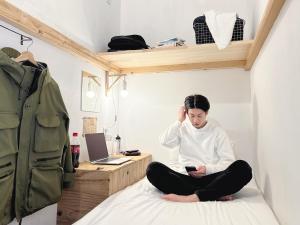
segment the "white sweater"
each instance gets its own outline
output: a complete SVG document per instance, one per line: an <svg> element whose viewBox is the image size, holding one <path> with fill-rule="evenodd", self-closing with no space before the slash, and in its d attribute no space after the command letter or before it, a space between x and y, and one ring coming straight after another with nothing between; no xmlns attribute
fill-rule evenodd
<svg viewBox="0 0 300 225"><path fill-rule="evenodd" d="M221 171L227 168L235 159L231 144L227 135L225 131L219 126L209 121L207 123L203 128L198 129L193 126L188 118L182 123L177 121L170 126L165 133L161 136L161 144L166 147L173 148L179 146L179 161L180 165L185 166L198 166L202 165L206 166L206 174L209 174Z"/></svg>

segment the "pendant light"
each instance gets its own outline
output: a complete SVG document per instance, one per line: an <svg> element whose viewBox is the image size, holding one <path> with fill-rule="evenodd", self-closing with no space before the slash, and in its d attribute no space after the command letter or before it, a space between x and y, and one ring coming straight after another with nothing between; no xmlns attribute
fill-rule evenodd
<svg viewBox="0 0 300 225"><path fill-rule="evenodd" d="M127 84L126 77L125 75L122 82L122 89L120 93L120 95L124 98L128 96Z"/></svg>

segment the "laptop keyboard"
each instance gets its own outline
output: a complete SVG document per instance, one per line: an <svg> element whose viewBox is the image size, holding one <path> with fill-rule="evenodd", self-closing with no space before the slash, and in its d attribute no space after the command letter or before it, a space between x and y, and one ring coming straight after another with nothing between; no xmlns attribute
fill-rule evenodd
<svg viewBox="0 0 300 225"><path fill-rule="evenodd" d="M131 160L131 158L129 157L120 157L122 158L116 157L109 157L105 159L100 159L93 162L96 163L107 163L105 162L109 163L112 162L117 163L121 163L126 162Z"/></svg>
<svg viewBox="0 0 300 225"><path fill-rule="evenodd" d="M94 161L97 162L109 162L116 159L117 158L107 158L105 159L101 159Z"/></svg>

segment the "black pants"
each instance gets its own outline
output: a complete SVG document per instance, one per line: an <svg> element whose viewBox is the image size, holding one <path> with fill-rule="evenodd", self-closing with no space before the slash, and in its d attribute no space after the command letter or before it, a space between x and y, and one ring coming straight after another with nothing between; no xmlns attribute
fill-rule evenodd
<svg viewBox="0 0 300 225"><path fill-rule="evenodd" d="M173 170L161 163L157 162L153 162L148 166L146 174L149 181L157 188L161 191L167 194L171 193L181 195L190 195L195 193L201 201L205 201L216 200L223 196L230 195L235 193L242 189L252 178L252 170L248 163L242 160L237 160L230 165L226 170L197 178L179 173Z"/></svg>

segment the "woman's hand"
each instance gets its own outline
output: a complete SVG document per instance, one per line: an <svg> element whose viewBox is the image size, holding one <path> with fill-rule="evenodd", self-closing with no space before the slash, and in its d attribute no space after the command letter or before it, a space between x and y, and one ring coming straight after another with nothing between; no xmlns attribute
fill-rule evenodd
<svg viewBox="0 0 300 225"><path fill-rule="evenodd" d="M183 106L179 108L178 115L178 119L181 123L185 120L186 116L186 108Z"/></svg>
<svg viewBox="0 0 300 225"><path fill-rule="evenodd" d="M206 175L206 167L204 166L198 166L196 171L190 171L188 174L191 176L196 177L200 177Z"/></svg>

